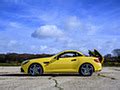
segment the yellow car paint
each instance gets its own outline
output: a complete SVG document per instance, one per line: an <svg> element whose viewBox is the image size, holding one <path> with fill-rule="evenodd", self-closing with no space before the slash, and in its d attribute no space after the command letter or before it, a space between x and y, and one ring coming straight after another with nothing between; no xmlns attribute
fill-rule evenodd
<svg viewBox="0 0 120 90"><path fill-rule="evenodd" d="M62 52L61 52L51 57L47 58L42 58L32 59L28 61L28 62L24 64L24 62L22 63L21 68L23 69L24 73L28 74L28 71L31 64L36 63L40 64L41 65L43 69L43 73L78 73L79 71L80 66L85 63L87 63L91 64L94 68L95 73L96 71L100 71L102 69L102 65L99 61L99 63L94 61L94 59L98 59L96 57L92 57L83 55L81 52L73 50L67 50ZM68 52L73 52L81 56L69 57L60 57L60 58L57 56L61 56L59 55L66 53L70 53Z"/></svg>

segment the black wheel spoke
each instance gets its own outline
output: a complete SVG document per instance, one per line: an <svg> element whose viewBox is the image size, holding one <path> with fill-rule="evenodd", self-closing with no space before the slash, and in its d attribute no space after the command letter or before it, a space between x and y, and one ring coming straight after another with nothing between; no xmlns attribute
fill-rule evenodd
<svg viewBox="0 0 120 90"><path fill-rule="evenodd" d="M80 72L83 76L91 76L93 72L93 66L91 64L85 63L87 64L83 64L81 67Z"/></svg>
<svg viewBox="0 0 120 90"><path fill-rule="evenodd" d="M30 66L29 70L29 74L34 75L41 75L42 73L42 69L40 65L38 64L34 64Z"/></svg>

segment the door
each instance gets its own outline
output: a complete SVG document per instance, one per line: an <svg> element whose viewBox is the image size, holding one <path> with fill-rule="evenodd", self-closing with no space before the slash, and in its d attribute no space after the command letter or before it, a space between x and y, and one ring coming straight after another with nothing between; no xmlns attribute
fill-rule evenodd
<svg viewBox="0 0 120 90"><path fill-rule="evenodd" d="M58 73L62 72L60 73L65 72L74 72L78 71L76 70L79 64L78 61L78 54L75 53L77 52L66 52L64 53L63 53L57 56L57 59L53 62L46 66L46 70L49 72L60 72Z"/></svg>

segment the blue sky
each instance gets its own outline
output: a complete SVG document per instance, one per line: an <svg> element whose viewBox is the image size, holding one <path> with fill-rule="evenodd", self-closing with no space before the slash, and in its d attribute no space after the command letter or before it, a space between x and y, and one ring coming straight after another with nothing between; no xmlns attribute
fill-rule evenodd
<svg viewBox="0 0 120 90"><path fill-rule="evenodd" d="M17 53L56 53L63 50L73 49L81 51L84 53L87 53L87 50L96 48L98 50L103 54L105 54L110 53L113 49L118 48L120 48L120 0L0 0L0 53L16 52Z"/></svg>

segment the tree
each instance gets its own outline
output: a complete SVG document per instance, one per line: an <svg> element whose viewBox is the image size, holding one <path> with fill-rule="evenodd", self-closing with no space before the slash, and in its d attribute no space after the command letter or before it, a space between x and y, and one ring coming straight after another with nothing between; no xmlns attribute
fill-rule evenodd
<svg viewBox="0 0 120 90"><path fill-rule="evenodd" d="M110 54L108 54L103 57L107 58L111 58L113 56Z"/></svg>
<svg viewBox="0 0 120 90"><path fill-rule="evenodd" d="M0 63L5 63L6 62L5 59L5 54L0 54Z"/></svg>
<svg viewBox="0 0 120 90"><path fill-rule="evenodd" d="M114 49L112 52L114 56L115 56L119 57L120 55L120 49Z"/></svg>

